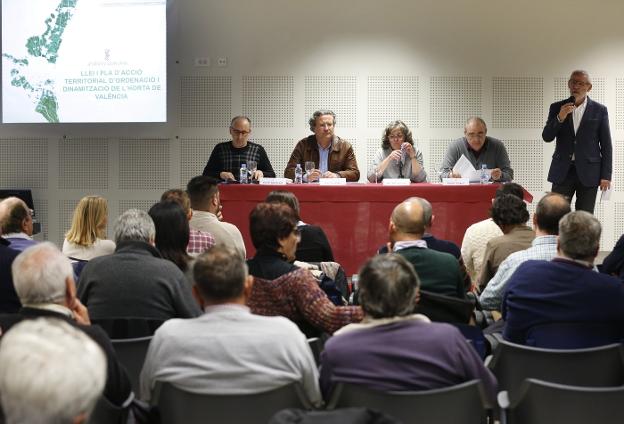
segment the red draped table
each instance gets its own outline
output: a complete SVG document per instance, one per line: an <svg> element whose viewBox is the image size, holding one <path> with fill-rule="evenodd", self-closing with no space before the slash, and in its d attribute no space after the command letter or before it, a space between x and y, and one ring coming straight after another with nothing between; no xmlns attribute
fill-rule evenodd
<svg viewBox="0 0 624 424"><path fill-rule="evenodd" d="M412 184L408 186L385 186L378 184L364 184L355 183L344 186L321 186L317 184L289 185L221 185L220 191L224 220L237 226L243 235L248 257L253 257L254 251L249 232L249 213L258 202L263 201L271 190L289 190L299 198L302 221L321 226L327 235L333 250L336 261L342 265L348 274L356 273L365 260L373 255L379 246L388 242L388 225L391 212L397 204L409 197L416 196L425 198L432 204L434 217L432 232L438 238L451 240L460 245L467 226L487 218L498 184L480 185L468 185Z"/></svg>

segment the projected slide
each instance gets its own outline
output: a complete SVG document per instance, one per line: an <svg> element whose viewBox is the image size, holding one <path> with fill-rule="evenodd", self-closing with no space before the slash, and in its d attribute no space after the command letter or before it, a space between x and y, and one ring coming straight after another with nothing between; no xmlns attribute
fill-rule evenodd
<svg viewBox="0 0 624 424"><path fill-rule="evenodd" d="M4 123L166 122L166 0L2 0L2 114Z"/></svg>

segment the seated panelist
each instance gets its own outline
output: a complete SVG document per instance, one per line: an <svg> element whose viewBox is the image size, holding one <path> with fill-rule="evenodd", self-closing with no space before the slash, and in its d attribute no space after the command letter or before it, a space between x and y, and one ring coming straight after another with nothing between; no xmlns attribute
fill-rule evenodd
<svg viewBox="0 0 624 424"><path fill-rule="evenodd" d="M306 177L308 182L318 181L319 178L344 178L348 181L358 181L360 175L354 151L350 143L334 134L336 114L329 110L320 110L315 112L309 121L310 130L315 133L299 141L293 151L286 167L284 174L286 178L294 179L294 172L297 164L301 165L302 170L305 170L305 162L314 162L313 170Z"/></svg>
<svg viewBox="0 0 624 424"><path fill-rule="evenodd" d="M482 118L476 117L472 117L467 120L464 129L464 137L458 139L452 142L449 146L444 157L440 177L441 179L449 177L458 178L459 174L453 173L452 169L463 154L471 163L475 169L480 170L483 164L491 171L491 180L494 182L508 182L513 180L513 170L510 165L509 157L504 145L500 140L487 136L487 127L485 122Z"/></svg>
<svg viewBox="0 0 624 424"><path fill-rule="evenodd" d="M249 171L254 175L250 175L254 180L258 180L265 176L268 177L275 177L275 173L264 148L259 144L249 141L251 130L251 122L249 118L245 116L237 116L232 119L229 130L232 140L227 142L220 143L215 146L203 171L203 175L221 179L227 181L238 181L240 170L242 164L246 164ZM257 170L252 170L249 164L250 160L256 162L257 166Z"/></svg>
<svg viewBox="0 0 624 424"><path fill-rule="evenodd" d="M427 181L427 175L423 167L423 156L421 152L415 148L412 137L412 133L403 121L398 120L390 123L384 130L381 148L376 153L373 164L368 173L368 182L380 182L385 178L408 178L414 183Z"/></svg>

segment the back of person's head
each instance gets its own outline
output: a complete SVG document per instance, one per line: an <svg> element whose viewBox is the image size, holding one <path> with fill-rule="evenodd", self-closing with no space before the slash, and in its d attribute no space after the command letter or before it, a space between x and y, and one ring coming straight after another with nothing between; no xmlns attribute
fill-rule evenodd
<svg viewBox="0 0 624 424"><path fill-rule="evenodd" d="M162 201L153 205L150 209L148 213L152 219L155 227L155 245L163 257L173 262L183 271L187 269L190 258L186 251L190 237L189 221L181 205L174 201Z"/></svg>
<svg viewBox="0 0 624 424"><path fill-rule="evenodd" d="M411 198L404 201L395 207L391 215L391 220L397 231L403 234L411 234L417 236L422 236L425 231L424 211L421 203L418 198Z"/></svg>
<svg viewBox="0 0 624 424"><path fill-rule="evenodd" d="M274 190L269 193L266 198L264 202L271 203L282 203L287 205L291 207L294 211L298 220L300 220L300 208L298 200L294 193L284 190Z"/></svg>
<svg viewBox="0 0 624 424"><path fill-rule="evenodd" d="M30 216L30 210L24 201L16 197L8 197L0 202L0 225L3 234L16 233L22 232L22 225L24 220Z"/></svg>
<svg viewBox="0 0 624 424"><path fill-rule="evenodd" d="M383 254L375 256L366 262L359 272L359 300L362 308L366 314L374 318L385 318L410 315L414 309L420 284L419 279L412 265L399 254Z"/></svg>
<svg viewBox="0 0 624 424"><path fill-rule="evenodd" d="M187 190L190 200L192 209L200 211L208 211L212 197L218 193L218 180L212 177L204 176L196 176L189 181L187 185Z"/></svg>
<svg viewBox="0 0 624 424"><path fill-rule="evenodd" d="M523 200L524 198L524 190L522 186L516 183L510 182L503 184L497 189L495 195L495 199L503 195L510 194L515 196Z"/></svg>
<svg viewBox="0 0 624 424"><path fill-rule="evenodd" d="M22 304L32 304L55 303L62 304L65 299L66 289L66 282L68 278L73 278L73 270L70 262L52 242L43 242L29 247L16 257L11 267L15 289Z"/></svg>
<svg viewBox="0 0 624 424"><path fill-rule="evenodd" d="M239 298L243 293L245 283L248 273L247 265L243 259L238 253L231 249L223 246L216 246L198 256L193 267L193 278L198 291L204 300L215 302L222 302Z"/></svg>
<svg viewBox="0 0 624 424"><path fill-rule="evenodd" d="M586 260L592 262L598 253L601 233L601 226L599 221L591 214L585 211L575 211L569 213L562 218L559 223L559 248L564 255L572 259Z"/></svg>
<svg viewBox="0 0 624 424"><path fill-rule="evenodd" d="M279 240L288 237L296 226L298 221L292 208L286 204L278 203L268 203L264 202L256 205L250 214L250 233L253 245L257 249L266 249L275 251L280 247Z"/></svg>
<svg viewBox="0 0 624 424"><path fill-rule="evenodd" d="M431 227L433 214L432 205L427 199L419 197L413 197L406 200L415 200L419 202L423 210L423 221L425 228Z"/></svg>
<svg viewBox="0 0 624 424"><path fill-rule="evenodd" d="M128 241L140 241L150 243L154 241L155 237L155 227L152 218L144 211L136 209L129 209L122 213L118 218L115 227L115 240L116 244Z"/></svg>
<svg viewBox="0 0 624 424"><path fill-rule="evenodd" d="M103 390L106 379L106 359L100 347L83 332L59 319L51 318L40 318L32 320L25 320L15 325L3 337L0 343L0 400L7 424L69 424L86 422Z"/></svg>
<svg viewBox="0 0 624 424"><path fill-rule="evenodd" d="M171 189L164 192L161 196L161 201L173 201L179 204L183 209L186 215L188 216L191 210L191 204L189 195L184 190L180 189Z"/></svg>
<svg viewBox="0 0 624 424"><path fill-rule="evenodd" d="M491 215L494 222L500 227L518 225L526 223L529 218L529 214L526 205L522 199L512 194L505 194L495 198L491 211Z"/></svg>
<svg viewBox="0 0 624 424"><path fill-rule="evenodd" d="M547 193L538 203L534 217L536 225L544 232L551 235L557 235L559 231L559 223L560 219L571 211L570 204L566 197L557 193Z"/></svg>
<svg viewBox="0 0 624 424"><path fill-rule="evenodd" d="M65 236L68 241L83 246L90 246L94 244L98 238L102 239L106 238L105 231L108 217L107 200L100 196L86 196L80 200L74 211L71 227Z"/></svg>

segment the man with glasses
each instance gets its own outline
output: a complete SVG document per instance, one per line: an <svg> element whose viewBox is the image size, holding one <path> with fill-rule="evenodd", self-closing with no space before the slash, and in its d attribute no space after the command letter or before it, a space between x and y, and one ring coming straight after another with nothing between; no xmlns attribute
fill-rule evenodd
<svg viewBox="0 0 624 424"><path fill-rule="evenodd" d="M294 172L297 164L300 164L303 170L306 162L314 162L314 167L306 178L309 182L316 181L320 178L344 178L348 181L358 181L360 175L354 151L350 143L334 134L336 114L329 110L320 110L315 112L309 121L310 130L315 133L299 141L293 151L286 167L284 174L286 178L294 179Z"/></svg>
<svg viewBox="0 0 624 424"><path fill-rule="evenodd" d="M227 181L238 181L240 169L242 164L246 164L248 169L253 173L251 176L254 180L258 180L265 176L268 177L275 177L275 173L264 149L261 145L249 141L251 130L251 122L249 118L245 116L237 116L232 119L229 130L232 140L227 142L220 143L215 146L208 161L203 171L203 175L221 179ZM249 163L253 161L257 164L257 169L253 170Z"/></svg>
<svg viewBox="0 0 624 424"><path fill-rule="evenodd" d="M461 176L452 171L456 163L463 155L469 160L475 169L480 170L484 164L488 170L491 170L491 180L495 182L508 182L513 180L513 169L511 168L508 154L504 145L500 140L487 136L487 127L485 121L479 117L472 117L467 120L464 129L464 137L458 139L452 142L448 147L443 161L440 178L457 177Z"/></svg>
<svg viewBox="0 0 624 424"><path fill-rule="evenodd" d="M607 107L594 101L587 96L592 87L591 81L587 72L583 70L574 70L571 75L568 84L571 96L567 99L551 104L547 121L542 133L543 141L550 142L556 138L556 145L548 175L548 181L552 183L552 191L571 198L576 193L575 209L593 213L598 186L603 191L609 189L612 173L612 148Z"/></svg>
<svg viewBox="0 0 624 424"><path fill-rule="evenodd" d="M0 226L2 229L2 237L6 240L10 242L9 248L19 251L22 251L29 247L38 243L32 238L33 232L33 211L28 207L24 201L16 197L9 197L0 202Z"/></svg>

